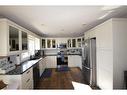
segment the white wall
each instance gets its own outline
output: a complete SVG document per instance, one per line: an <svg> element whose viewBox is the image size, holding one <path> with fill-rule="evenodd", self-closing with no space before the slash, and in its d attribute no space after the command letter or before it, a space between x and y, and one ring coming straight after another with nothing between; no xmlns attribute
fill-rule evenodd
<svg viewBox="0 0 127 95"><path fill-rule="evenodd" d="M112 38L112 20L109 20L96 27L94 31L96 31L96 45L97 51L96 49L97 53L97 85L102 89L112 89L113 87L113 56L112 51L113 53L112 46L113 41Z"/></svg>
<svg viewBox="0 0 127 95"><path fill-rule="evenodd" d="M113 66L114 67L113 70L113 88L116 89L122 89L124 85L124 70L127 70L127 19L114 19L113 26L113 32L114 30L113 35L114 33L113 38L114 38L113 41L114 39L113 46L113 50L114 54L113 52L114 57Z"/></svg>
<svg viewBox="0 0 127 95"><path fill-rule="evenodd" d="M96 68L97 72L96 71L97 75L97 85L102 89L113 89L113 44L112 29L112 20L109 20L103 23L88 31L85 36L86 38L84 39L96 37L96 58L97 58L96 62L97 70Z"/></svg>

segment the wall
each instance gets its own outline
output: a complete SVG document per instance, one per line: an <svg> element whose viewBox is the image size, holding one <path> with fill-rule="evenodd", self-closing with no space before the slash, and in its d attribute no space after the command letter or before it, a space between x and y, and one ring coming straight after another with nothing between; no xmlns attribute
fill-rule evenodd
<svg viewBox="0 0 127 95"><path fill-rule="evenodd" d="M96 63L97 69L95 70L97 70L96 74L97 72L97 85L102 89L113 89L113 48L112 50L113 46L112 43L113 45L112 30L112 20L113 19L109 20L103 23L88 31L86 35L85 36L85 37L90 38L96 37L96 59L97 57Z"/></svg>
<svg viewBox="0 0 127 95"><path fill-rule="evenodd" d="M127 19L114 19L113 24L113 32L114 30L113 35L114 33L113 38L114 38L113 41L114 41L113 44L113 50L114 54L113 52L114 57L113 66L114 67L113 70L113 88L116 89L120 89L124 88L124 71L127 70Z"/></svg>
<svg viewBox="0 0 127 95"><path fill-rule="evenodd" d="M112 20L109 20L105 22L96 27L95 32L96 30L96 39L97 55L97 85L102 89L113 89L113 55L112 51L113 52L112 48L113 46L112 47L113 42L112 37Z"/></svg>

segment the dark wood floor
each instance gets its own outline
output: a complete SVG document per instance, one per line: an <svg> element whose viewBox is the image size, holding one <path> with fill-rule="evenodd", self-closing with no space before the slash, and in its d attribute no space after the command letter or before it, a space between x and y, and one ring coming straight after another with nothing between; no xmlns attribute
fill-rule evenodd
<svg viewBox="0 0 127 95"><path fill-rule="evenodd" d="M59 72L55 70L57 69L51 69L52 71L51 77L47 78L41 78L38 83L38 86L34 89L74 89L73 84L72 86L72 81L78 82L81 83L85 83L85 82L82 75L81 70L78 68L70 68L70 70L69 71L65 71Z"/></svg>

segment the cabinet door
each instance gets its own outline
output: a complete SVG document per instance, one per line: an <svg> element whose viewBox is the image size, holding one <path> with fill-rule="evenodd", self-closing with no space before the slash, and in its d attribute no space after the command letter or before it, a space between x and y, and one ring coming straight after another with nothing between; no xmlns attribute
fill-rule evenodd
<svg viewBox="0 0 127 95"><path fill-rule="evenodd" d="M44 39L42 39L42 48L46 48L46 40Z"/></svg>
<svg viewBox="0 0 127 95"><path fill-rule="evenodd" d="M46 68L56 68L57 64L56 63L56 56L47 56L46 59Z"/></svg>
<svg viewBox="0 0 127 95"><path fill-rule="evenodd" d="M28 50L28 38L27 33L26 33L22 31L22 50Z"/></svg>
<svg viewBox="0 0 127 95"><path fill-rule="evenodd" d="M81 60L81 56L75 55L69 55L68 58L68 66L71 67L80 67L81 69L81 64L82 64Z"/></svg>
<svg viewBox="0 0 127 95"><path fill-rule="evenodd" d="M52 48L56 48L56 40L54 39L52 39Z"/></svg>
<svg viewBox="0 0 127 95"><path fill-rule="evenodd" d="M40 77L42 75L46 67L46 65L45 58L41 58L43 59L39 61L39 65Z"/></svg>
<svg viewBox="0 0 127 95"><path fill-rule="evenodd" d="M68 47L69 47L73 46L71 44L71 39L68 39L67 44L68 42Z"/></svg>
<svg viewBox="0 0 127 95"><path fill-rule="evenodd" d="M81 44L81 38L77 38L77 47L81 47L82 42Z"/></svg>
<svg viewBox="0 0 127 95"><path fill-rule="evenodd" d="M9 39L10 51L18 51L19 49L19 30L17 28L10 26L9 27Z"/></svg>
<svg viewBox="0 0 127 95"><path fill-rule="evenodd" d="M22 89L28 89L33 88L33 68L31 66L31 68L27 70L27 71L22 74Z"/></svg>
<svg viewBox="0 0 127 95"><path fill-rule="evenodd" d="M76 54L73 58L75 63L75 66L80 67L81 70L82 68L82 60L81 56L77 55Z"/></svg>
<svg viewBox="0 0 127 95"><path fill-rule="evenodd" d="M72 47L76 47L76 39L72 39Z"/></svg>
<svg viewBox="0 0 127 95"><path fill-rule="evenodd" d="M69 55L68 58L68 66L71 67L76 67L75 64L74 60L72 55Z"/></svg>
<svg viewBox="0 0 127 95"><path fill-rule="evenodd" d="M47 48L51 48L51 40L49 39L47 39Z"/></svg>

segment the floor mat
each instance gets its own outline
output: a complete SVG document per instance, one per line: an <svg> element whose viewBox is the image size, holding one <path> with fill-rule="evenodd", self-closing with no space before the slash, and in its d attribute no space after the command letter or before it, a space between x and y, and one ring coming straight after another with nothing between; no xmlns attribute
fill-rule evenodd
<svg viewBox="0 0 127 95"><path fill-rule="evenodd" d="M52 71L51 69L45 69L44 73L42 75L43 78L47 78L51 77Z"/></svg>
<svg viewBox="0 0 127 95"><path fill-rule="evenodd" d="M59 67L61 68L57 68L56 71L60 72L65 71L70 71L70 68L68 67Z"/></svg>

